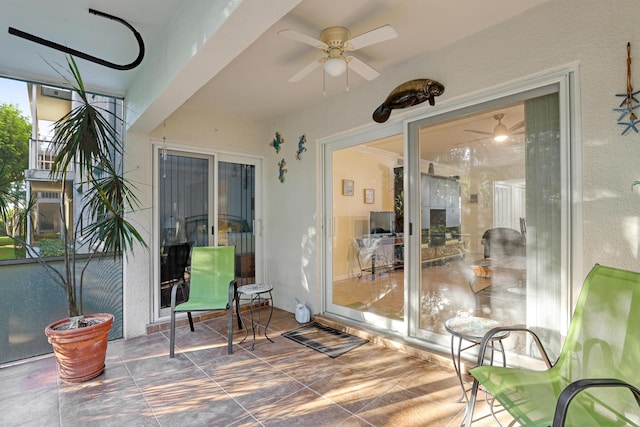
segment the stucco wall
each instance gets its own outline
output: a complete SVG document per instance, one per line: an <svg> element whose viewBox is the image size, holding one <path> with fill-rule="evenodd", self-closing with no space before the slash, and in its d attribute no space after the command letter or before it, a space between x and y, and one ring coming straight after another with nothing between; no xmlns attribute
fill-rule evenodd
<svg viewBox="0 0 640 427"><path fill-rule="evenodd" d="M141 203L141 209L131 216L132 221L143 234L150 249L146 251L142 249L136 251L125 264L124 316L125 336L130 337L146 333L146 327L153 317L153 298L151 286L153 282L153 266L152 249L159 244L153 240L153 168L153 144L160 145L165 137L168 148L189 149L210 153L226 152L243 153L255 156L262 156L266 142L267 127L263 124L239 118L184 107L179 109L149 135L130 132L127 135L126 146L125 167L127 178L132 180L139 189L137 193ZM256 185L264 184L260 176Z"/></svg>
<svg viewBox="0 0 640 427"><path fill-rule="evenodd" d="M227 120L206 111L179 110L167 122L167 139L194 145L225 148L264 156L265 219L265 280L276 285L275 305L294 312L296 297L308 302L313 312L321 311L320 241L322 235L321 200L321 153L319 140L357 128L368 129L380 126L372 122L371 113L395 86L410 79L426 77L438 80L446 86L446 93L437 99L435 107L424 105L392 114L391 121L428 111L434 111L481 93L573 64L579 64L578 90L580 113L577 129L582 157L578 172L582 172L581 219L576 231L583 236L583 247L577 247L571 256L583 258L583 271L574 271L578 284L595 262L630 269L638 269L638 235L640 231L640 195L631 191L631 182L640 178L640 136L633 132L623 137L613 109L621 100L614 95L624 91L626 86L626 42L631 41L633 54L640 58L639 2L631 0L553 0L499 25L396 68L386 70L374 81L341 94L331 95L322 103L266 124ZM136 255L126 268L126 336L136 335L149 318L148 308L143 322L140 307L150 307L149 261ZM127 142L130 154L126 169L145 186L151 187L151 136L129 134ZM289 139L278 155L267 145L277 130ZM295 160L296 138L303 133L307 136L307 148L302 161ZM288 171L284 184L279 182L277 163L282 158L286 158ZM152 230L151 213L146 211L136 216L145 230ZM640 65L634 65L634 84L640 89ZM157 138L163 137L160 128L152 134Z"/></svg>
<svg viewBox="0 0 640 427"><path fill-rule="evenodd" d="M562 0L547 3L511 20L395 69L385 70L379 78L364 86L330 98L324 103L278 120L270 129L288 135L307 134L309 150L303 162L291 162L285 184L268 186L266 218L267 247L278 247L277 251L267 251L268 281L285 285L276 304L288 310L294 310L294 296L308 300L314 308L320 307L321 295L319 283L321 279L318 250L322 233L321 203L318 192L321 187L319 140L355 128L372 126L371 113L395 86L409 79L427 77L441 81L446 87L446 93L437 99L436 107L418 106L402 114L417 114L428 109L446 108L447 104L532 76L540 75L579 62L579 89L581 116L578 129L581 139L583 182L583 246L572 256L583 257L583 271L575 272L577 282L581 282L588 269L596 262L637 270L640 197L631 192L631 182L639 178L640 136L634 133L623 137L613 109L621 101L613 95L625 91L626 43L631 41L640 59L640 35L636 17L640 11L640 3L632 1ZM266 168L266 182L274 182L276 169ZM294 147L288 146L279 156L292 157ZM268 152L266 164L275 161L274 156ZM316 163L316 172L312 174L308 165ZM276 206L290 206L296 208L279 210ZM394 112L391 120L397 120L401 114ZM639 65L635 75L640 76Z"/></svg>

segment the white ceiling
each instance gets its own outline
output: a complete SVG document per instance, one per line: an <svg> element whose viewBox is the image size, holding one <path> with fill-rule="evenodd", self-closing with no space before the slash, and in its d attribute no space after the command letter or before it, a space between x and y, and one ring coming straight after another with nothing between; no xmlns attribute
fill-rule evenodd
<svg viewBox="0 0 640 427"><path fill-rule="evenodd" d="M395 67L427 52L436 50L514 16L547 0L482 0L305 0L261 36L187 102L191 106L269 120L324 101L327 97L345 92L346 76L326 77L326 96L323 96L323 69L318 68L299 83L289 83L288 79L313 60L321 57L321 52L307 45L293 41L277 34L281 29L290 29L317 38L323 29L330 26L348 27L353 37L386 24L393 26L399 34L397 38L358 50L353 54L382 73L392 72ZM355 88L368 82L355 73L349 73L349 87Z"/></svg>
<svg viewBox="0 0 640 427"><path fill-rule="evenodd" d="M0 0L0 74L30 80L50 82L59 82L60 78L54 68L65 63L64 54L52 49L10 34L8 28L14 28L115 63L124 64L132 62L138 54L137 44L131 31L121 24L89 13L90 8L124 19L140 32L147 48L157 41L177 10L181 7L181 2L176 0L57 0L53 1L31 0ZM137 70L118 71L84 61L78 60L86 85L109 94L126 94Z"/></svg>
<svg viewBox="0 0 640 427"><path fill-rule="evenodd" d="M276 35L280 29L290 29L316 37L327 26L346 26L355 36L385 24L393 25L398 34L398 38L355 51L356 55L383 73L426 52L435 50L513 17L547 0L375 0L303 0L245 50L234 54L235 58L187 101L190 106L240 115L251 119L270 120L307 106L319 103L326 99L322 92L322 68L318 69L299 83L289 83L287 79L321 53L311 47ZM87 9L92 8L124 19L140 32L148 49L158 42L166 42L162 36L173 23L178 10L193 5L180 0L0 0L0 75L50 82L61 80L46 62L57 64L64 63L64 54L9 34L6 28L13 27L116 63L129 63L137 56L137 47L133 34L121 24L89 14ZM80 60L79 64L86 83L89 87L111 94L126 94L141 67L130 71L118 71ZM327 78L327 97L343 92L345 81L343 77ZM355 73L349 73L350 88L368 83ZM250 4L262 0L235 0Z"/></svg>

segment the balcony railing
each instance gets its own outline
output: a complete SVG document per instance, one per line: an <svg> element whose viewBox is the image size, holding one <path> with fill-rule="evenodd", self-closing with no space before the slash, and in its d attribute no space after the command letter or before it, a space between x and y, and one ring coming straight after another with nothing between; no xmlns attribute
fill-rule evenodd
<svg viewBox="0 0 640 427"><path fill-rule="evenodd" d="M49 171L51 170L54 157L53 145L51 140L41 139L30 139L29 154L30 152L29 163L29 169L36 170ZM73 169L71 164L70 171L74 170Z"/></svg>
<svg viewBox="0 0 640 427"><path fill-rule="evenodd" d="M67 308L65 294L61 287L53 282L42 266L36 260L20 260L16 261L0 261L0 327L0 364L48 353L52 351L44 332L44 328L51 323L67 316ZM120 261L114 262L111 256L92 260L85 273L84 285L84 313L108 312L114 315L114 323L108 339L122 338L122 303L123 299L122 276L122 265ZM87 259L87 256L78 256L76 268L79 276ZM60 271L65 267L63 261L48 261Z"/></svg>

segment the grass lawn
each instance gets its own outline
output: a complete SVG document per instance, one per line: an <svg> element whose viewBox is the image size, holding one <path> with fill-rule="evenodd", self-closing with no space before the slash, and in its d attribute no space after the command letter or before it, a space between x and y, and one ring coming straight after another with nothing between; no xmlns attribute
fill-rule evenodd
<svg viewBox="0 0 640 427"><path fill-rule="evenodd" d="M24 248L14 248L14 241L9 238L10 237L2 236L0 238L0 260L4 260L21 259L25 258L25 252Z"/></svg>

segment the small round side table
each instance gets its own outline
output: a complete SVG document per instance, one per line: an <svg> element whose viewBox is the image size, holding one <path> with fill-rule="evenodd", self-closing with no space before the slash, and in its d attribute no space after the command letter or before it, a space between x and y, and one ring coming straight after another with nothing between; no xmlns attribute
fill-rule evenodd
<svg viewBox="0 0 640 427"><path fill-rule="evenodd" d="M265 338L273 343L274 341L267 336L267 329L271 320L273 312L273 299L272 294L273 286L264 284L251 284L238 287L237 291L240 299L243 300L243 295L245 301L249 301L250 320L253 334L253 338L251 350L252 352L254 350L256 338L256 328L259 335L259 329L263 328ZM262 322L261 315L261 311L262 302L267 300L269 301L269 315L266 323ZM239 344L245 341L248 336L248 328L245 321L245 337L241 340ZM254 304L256 311L256 315L254 319Z"/></svg>
<svg viewBox="0 0 640 427"><path fill-rule="evenodd" d="M451 333L451 354L454 367L462 389L462 395L458 402L466 401L468 403L469 399L467 395L467 391L462 378L461 357L461 353L474 347L479 346L485 334L493 328L499 326L499 322L495 320L479 317L457 317L450 319L445 322L445 329ZM493 364L494 352L498 351L502 353L502 358L503 366L506 366L506 358L502 341L509 336L508 330L495 334L490 341L491 351L490 363ZM463 339L471 344L463 348L462 343ZM456 353L454 344L455 338L459 339ZM501 349L495 349L495 341L497 341Z"/></svg>

